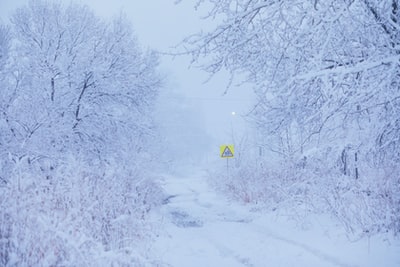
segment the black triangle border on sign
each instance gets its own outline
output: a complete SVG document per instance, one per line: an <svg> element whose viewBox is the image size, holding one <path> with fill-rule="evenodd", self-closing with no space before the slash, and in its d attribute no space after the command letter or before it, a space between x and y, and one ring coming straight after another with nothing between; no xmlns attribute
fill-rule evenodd
<svg viewBox="0 0 400 267"><path fill-rule="evenodd" d="M222 154L222 157L232 157L234 156L230 148L228 147L230 146L226 146Z"/></svg>

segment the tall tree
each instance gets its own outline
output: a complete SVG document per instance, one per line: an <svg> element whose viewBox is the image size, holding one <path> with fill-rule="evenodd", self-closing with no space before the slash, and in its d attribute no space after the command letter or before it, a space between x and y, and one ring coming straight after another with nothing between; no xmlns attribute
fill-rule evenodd
<svg viewBox="0 0 400 267"><path fill-rule="evenodd" d="M8 28L2 25L0 25L0 70L3 70L5 65L7 61L8 53L9 55L10 39L9 32Z"/></svg>
<svg viewBox="0 0 400 267"><path fill-rule="evenodd" d="M59 3L31 1L28 8L22 8L17 11L12 20L18 42L15 48L15 57L21 59L18 63L18 94L8 112L8 116L13 119L14 140L34 157L39 157L43 152L48 156L51 151L57 152L72 149L94 153L99 156L103 154L120 154L120 150L133 151L139 149L134 147L141 136L148 134L150 126L149 112L156 96L156 90L160 81L155 72L157 60L154 54L141 52L127 20L122 16L117 18L110 24L101 21L86 7L72 4L63 10ZM32 111L26 115L26 110ZM120 140L126 137L130 140Z"/></svg>
<svg viewBox="0 0 400 267"><path fill-rule="evenodd" d="M260 143L276 153L276 157L282 159L285 169L292 169L290 173L280 174L294 181L289 185L285 179L276 179L271 191L276 187L281 188L285 195L306 201L308 192L314 197L321 196L314 204L326 203L349 228L356 226L368 232L378 231L383 228L399 231L398 220L400 153L400 40L399 1L357 0L324 1L312 0L225 0L221 1L201 0L198 5L205 4L209 9L208 19L222 21L213 31L192 35L185 39L181 47L207 71L213 74L224 68L235 74L245 75L245 80L253 84L259 101L251 114L260 136ZM265 179L266 172L260 174L259 179ZM356 208L348 210L350 204ZM311 191L312 185L318 185ZM300 197L295 197L300 191Z"/></svg>
<svg viewBox="0 0 400 267"><path fill-rule="evenodd" d="M10 36L2 27L0 31L0 69L6 74L0 78L0 266L54 266L58 265L69 266L134 266L139 265L140 245L148 234L146 216L151 208L160 202L161 192L159 186L144 173L149 159L147 146L153 134L152 112L161 82L157 70L158 61L156 53L142 51L126 18L122 15L109 22L99 19L85 6L72 3L66 6L54 1L31 0L28 5L17 10L11 18ZM5 64L2 57L8 53Z"/></svg>
<svg viewBox="0 0 400 267"><path fill-rule="evenodd" d="M208 2L212 5L208 18L219 17L224 20L214 31L190 36L184 41L184 48L197 60L201 61L200 56L205 55L209 61L203 63L205 70L214 73L224 67L234 73L246 73L249 81L255 84L255 88L260 101L255 111L255 120L267 139L274 139L272 149L289 157L301 154L316 145L333 148L338 156L347 145L388 159L399 158L399 139L395 137L399 132L400 79L399 54L399 13L397 0L381 2L377 1L260 1L226 0L227 1L199 1L199 3ZM338 145L322 141L332 141Z"/></svg>

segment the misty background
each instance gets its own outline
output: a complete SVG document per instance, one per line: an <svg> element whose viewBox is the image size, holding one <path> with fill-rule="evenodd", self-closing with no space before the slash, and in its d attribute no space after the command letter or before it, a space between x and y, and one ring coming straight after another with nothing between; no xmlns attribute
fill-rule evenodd
<svg viewBox="0 0 400 267"><path fill-rule="evenodd" d="M245 118L254 104L254 96L251 87L240 86L238 82L230 84L230 76L228 72L219 73L211 77L195 64L191 65L191 58L185 55L175 56L167 54L174 52L176 46L186 37L194 33L209 30L215 27L215 23L201 19L207 14L205 6L195 11L193 2L187 0L177 4L172 1L158 0L150 1L126 0L108 1L82 0L76 2L88 5L97 15L109 19L123 12L129 19L140 44L144 48L153 49L161 53L159 69L164 78L164 85L161 89L156 112L156 117L162 133L165 139L163 150L166 158L184 160L193 163L219 159L219 146L233 141L232 134L239 138L251 133ZM4 22L7 18L16 8L27 4L28 0L5 1L1 0L0 16Z"/></svg>
<svg viewBox="0 0 400 267"><path fill-rule="evenodd" d="M234 0L224 1L88 1L0 1L0 193L0 265L11 266L61 265L126 266L192 266L193 260L202 266L264 266L267 253L273 263L301 266L376 266L381 259L388 259L397 267L396 239L400 230L400 114L400 30L400 6L398 0L315 1L311 0L255 1ZM343 255L349 247L356 248L357 254ZM235 153L220 154L225 148Z"/></svg>

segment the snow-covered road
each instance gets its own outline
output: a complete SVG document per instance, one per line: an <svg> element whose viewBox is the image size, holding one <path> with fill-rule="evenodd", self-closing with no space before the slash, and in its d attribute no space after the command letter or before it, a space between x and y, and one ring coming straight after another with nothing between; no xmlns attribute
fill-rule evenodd
<svg viewBox="0 0 400 267"><path fill-rule="evenodd" d="M165 231L156 241L155 248L162 261L173 267L218 267L227 266L231 267L240 266L288 266L305 267L316 266L320 267L377 266L395 267L400 265L400 250L399 241L385 240L381 237L376 237L368 241L367 239L356 242L349 242L341 232L340 228L327 230L324 220L320 218L309 225L300 227L286 217L249 211L249 208L235 203L231 203L213 191L207 183L207 176L203 171L186 176L179 177L173 176L164 176L164 187L169 196L162 208Z"/></svg>

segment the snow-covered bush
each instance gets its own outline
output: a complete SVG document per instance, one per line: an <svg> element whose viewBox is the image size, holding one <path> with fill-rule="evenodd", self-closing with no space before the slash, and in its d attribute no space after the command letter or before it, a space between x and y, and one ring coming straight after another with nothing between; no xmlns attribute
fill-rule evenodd
<svg viewBox="0 0 400 267"><path fill-rule="evenodd" d="M326 194L322 197L327 205L329 211L341 222L348 232L354 236L359 236L370 235L382 232L390 232L396 234L400 234L400 212L399 214L400 206L400 180L399 169L394 173L392 167L387 169L377 170L374 168L370 168L367 173L356 180L344 175L334 177L330 177L329 187L326 191Z"/></svg>
<svg viewBox="0 0 400 267"><path fill-rule="evenodd" d="M318 208L312 206L318 203L314 194L313 189L318 186L316 183L317 175L309 173L308 176L303 168L297 168L297 164L292 162L280 162L268 163L264 161L260 161L255 158L250 156L249 160L235 164L230 168L229 175L226 174L226 170L221 169L218 175L224 178L218 180L216 186L231 197L244 203L255 204L267 209L285 211L296 212L300 209L308 210L308 212L315 212ZM246 155L241 156L246 158Z"/></svg>
<svg viewBox="0 0 400 267"><path fill-rule="evenodd" d="M230 164L229 174L224 167L212 175L220 178L212 180L216 187L233 199L248 204L257 206L263 210L275 211L300 222L307 220L307 216L314 214L328 214L344 227L350 238L357 238L384 232L389 232L396 235L400 233L400 169L395 164L378 170L375 166L360 165L357 167L364 171L359 173L357 179L353 176L354 170L346 175L341 170L325 161L318 159L303 159L296 161L289 160L271 163L264 158L262 159L242 154L240 160L236 159L236 164Z"/></svg>
<svg viewBox="0 0 400 267"><path fill-rule="evenodd" d="M147 218L149 211L156 205L160 205L162 196L160 188L156 183L144 178L142 173L135 173L112 166L89 166L81 160L70 159L59 167L45 173L32 169L27 162L19 162L15 169L11 179L6 186L1 188L0 233L1 240L0 247L2 266L140 266L146 253L145 246L152 236Z"/></svg>

